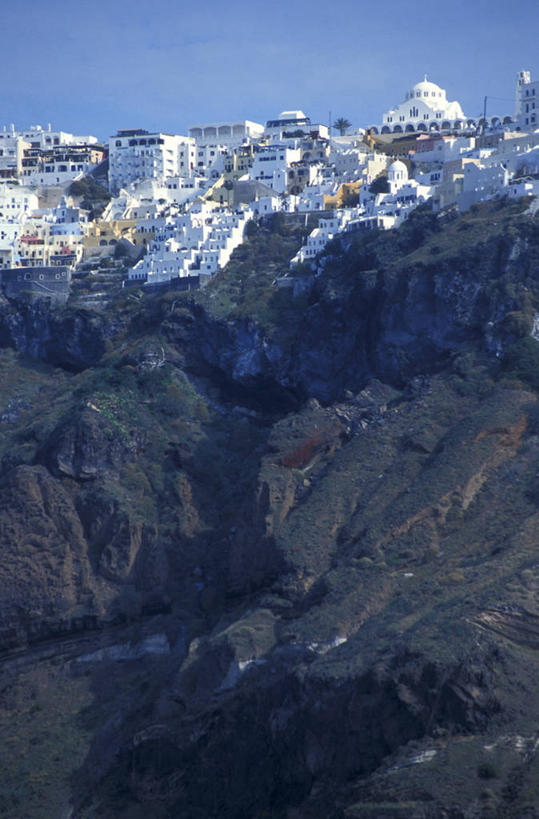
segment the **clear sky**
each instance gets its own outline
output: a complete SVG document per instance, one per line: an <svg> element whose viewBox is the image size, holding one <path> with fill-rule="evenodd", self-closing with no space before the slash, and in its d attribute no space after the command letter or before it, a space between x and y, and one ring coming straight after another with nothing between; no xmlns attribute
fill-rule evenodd
<svg viewBox="0 0 539 819"><path fill-rule="evenodd" d="M0 74L0 125L14 123L18 129L37 123L76 133L91 133L104 140L119 128L137 127L185 134L189 125L216 120L249 119L263 123L285 109L300 108L314 121L327 123L329 114L347 117L355 127L378 123L384 111L402 101L406 90L426 75L447 90L448 99L459 101L468 117L481 113L485 94L489 96L487 114L513 113L514 86L517 70L530 69L534 80L539 78L539 0L281 0L93 0L77 3L64 0L27 0L23 7L1 1L2 54Z"/></svg>

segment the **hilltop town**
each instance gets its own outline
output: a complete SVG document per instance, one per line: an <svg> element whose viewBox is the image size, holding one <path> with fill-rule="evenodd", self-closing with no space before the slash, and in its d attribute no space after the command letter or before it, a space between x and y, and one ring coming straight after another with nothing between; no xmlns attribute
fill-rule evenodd
<svg viewBox="0 0 539 819"><path fill-rule="evenodd" d="M286 270L279 271L280 284L287 285L298 271L317 274L317 257L331 239L342 232L397 228L417 206L426 204L435 212L468 210L473 204L493 198L535 196L539 190L539 81L532 81L529 71L519 71L516 81L514 110L506 115L476 118L466 116L458 102L448 100L444 89L425 78L405 92L403 101L383 114L379 123L355 130L343 116L331 126L313 122L302 110L284 111L264 125L247 120L193 124L185 136L136 129L120 130L103 145L92 135L75 135L38 126L16 131L14 124L0 132L0 268L4 293L9 297L24 293L63 301L71 297L81 304L100 303L119 287L196 289L227 264L234 249L243 241L246 226L278 212L304 215L314 227Z"/></svg>

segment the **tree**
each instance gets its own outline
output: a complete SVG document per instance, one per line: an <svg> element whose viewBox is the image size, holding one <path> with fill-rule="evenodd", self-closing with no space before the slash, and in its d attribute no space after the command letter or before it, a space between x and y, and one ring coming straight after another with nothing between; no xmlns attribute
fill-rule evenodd
<svg viewBox="0 0 539 819"><path fill-rule="evenodd" d="M341 136L345 136L344 135L347 129L351 127L351 124L349 120L343 117L339 117L334 123L333 125L339 132Z"/></svg>
<svg viewBox="0 0 539 819"><path fill-rule="evenodd" d="M382 172L372 182L369 187L369 191L373 194L384 193L389 193L389 185L387 175Z"/></svg>

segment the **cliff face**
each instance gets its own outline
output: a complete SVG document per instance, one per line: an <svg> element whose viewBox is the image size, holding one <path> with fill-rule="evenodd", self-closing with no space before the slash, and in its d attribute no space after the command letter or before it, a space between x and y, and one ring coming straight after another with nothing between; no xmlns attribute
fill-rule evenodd
<svg viewBox="0 0 539 819"><path fill-rule="evenodd" d="M109 311L50 310L44 303L1 304L2 378L0 574L4 679L0 700L0 722L11 743L3 810L7 816L15 798L26 815L201 817L532 817L537 815L536 667L539 642L536 549L538 436L536 342L530 334L538 298L538 230L521 206L488 206L447 224L419 212L401 231L352 238L329 247L307 292L295 299L272 284L282 258L292 255L300 238L294 229L262 230L237 252L228 270L200 294L120 299ZM54 692L62 685L65 708ZM27 779L40 769L42 781Z"/></svg>

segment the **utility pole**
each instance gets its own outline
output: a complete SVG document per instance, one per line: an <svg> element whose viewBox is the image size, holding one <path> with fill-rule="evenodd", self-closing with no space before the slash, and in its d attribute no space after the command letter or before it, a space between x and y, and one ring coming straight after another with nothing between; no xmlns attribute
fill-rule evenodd
<svg viewBox="0 0 539 819"><path fill-rule="evenodd" d="M484 135L485 131L486 123L487 100L487 99L487 96L484 97L483 119L483 120L481 132L481 135Z"/></svg>
<svg viewBox="0 0 539 819"><path fill-rule="evenodd" d="M328 116L328 127L329 135L331 138L332 119L332 113L330 109Z"/></svg>

